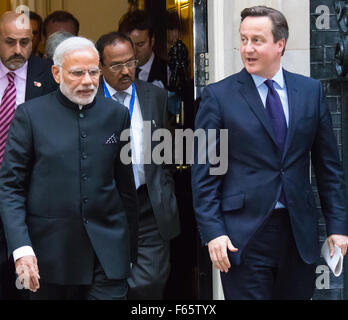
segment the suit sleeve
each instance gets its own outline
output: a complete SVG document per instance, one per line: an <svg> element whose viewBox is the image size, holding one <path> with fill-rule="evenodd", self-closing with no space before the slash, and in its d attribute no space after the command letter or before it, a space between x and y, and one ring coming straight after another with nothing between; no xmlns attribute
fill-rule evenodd
<svg viewBox="0 0 348 320"><path fill-rule="evenodd" d="M121 200L126 213L127 218L128 222L130 235L131 253L131 261L134 262L136 261L137 253L138 231L138 223L139 209L137 199L137 194L134 179L132 164L124 164L121 158L121 154L119 154L114 166L115 178L116 183ZM124 111L124 116L123 129L129 129L130 125L130 119L128 111ZM127 143L127 141L120 141L120 151Z"/></svg>
<svg viewBox="0 0 348 320"><path fill-rule="evenodd" d="M194 163L192 169L192 182L193 204L202 241L204 244L222 235L227 235L220 208L221 206L221 189L224 175L211 175L210 170L215 166L209 163L208 155L208 151L212 146L208 147L208 130L212 129L216 131L216 140L212 142L219 150L220 140L220 129L223 129L223 124L221 111L216 97L209 86L203 92L202 98L195 122L195 133L202 132L195 141L194 152ZM197 140L205 142L202 149L197 143Z"/></svg>
<svg viewBox="0 0 348 320"><path fill-rule="evenodd" d="M319 81L319 127L311 150L312 160L315 172L322 211L326 221L327 235L336 234L344 234L348 235L348 220L346 208L346 191L343 171L340 160L338 151L336 138L333 132L331 117L321 85Z"/></svg>
<svg viewBox="0 0 348 320"><path fill-rule="evenodd" d="M24 105L17 107L10 129L6 145L5 153L0 172L0 210L9 252L11 253L16 249L23 246L32 246L31 243L26 222L26 202L27 190L34 156L33 152L32 133L29 116L27 115Z"/></svg>

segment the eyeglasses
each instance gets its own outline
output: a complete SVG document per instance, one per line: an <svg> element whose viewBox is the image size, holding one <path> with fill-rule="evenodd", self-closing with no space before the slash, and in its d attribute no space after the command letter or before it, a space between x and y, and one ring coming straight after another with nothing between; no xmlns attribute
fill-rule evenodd
<svg viewBox="0 0 348 320"><path fill-rule="evenodd" d="M60 65L58 66L60 67L68 72L71 76L71 78L75 79L75 80L83 78L85 75L87 71L88 73L91 78L95 78L99 77L100 73L100 69L98 68L92 68L88 70L77 69L69 70L66 69Z"/></svg>
<svg viewBox="0 0 348 320"><path fill-rule="evenodd" d="M109 67L110 71L114 72L118 72L122 70L125 66L128 69L132 69L136 67L138 63L138 60L130 60L130 61L123 63L112 65Z"/></svg>

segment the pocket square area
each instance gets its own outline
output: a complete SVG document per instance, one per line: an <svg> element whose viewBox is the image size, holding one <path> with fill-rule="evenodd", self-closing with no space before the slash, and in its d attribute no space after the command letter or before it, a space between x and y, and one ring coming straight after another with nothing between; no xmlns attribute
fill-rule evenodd
<svg viewBox="0 0 348 320"><path fill-rule="evenodd" d="M112 136L108 138L105 142L105 144L114 144L118 142L118 137L114 134L112 134Z"/></svg>

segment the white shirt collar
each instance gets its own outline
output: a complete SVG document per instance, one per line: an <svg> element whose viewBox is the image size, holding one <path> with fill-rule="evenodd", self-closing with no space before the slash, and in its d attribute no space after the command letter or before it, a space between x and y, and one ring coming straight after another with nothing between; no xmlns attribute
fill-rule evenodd
<svg viewBox="0 0 348 320"><path fill-rule="evenodd" d="M116 90L108 84L104 77L103 76L103 80L108 90L111 97L117 92L119 91ZM127 94L131 96L132 94L132 85L131 85L126 89L122 91L124 92L128 93Z"/></svg>
<svg viewBox="0 0 348 320"><path fill-rule="evenodd" d="M143 71L145 71L149 73L151 69L152 64L154 59L154 55L155 56L153 52L152 52L151 56L147 62L142 66L140 66L140 69Z"/></svg>
<svg viewBox="0 0 348 320"><path fill-rule="evenodd" d="M282 65L280 68L277 73L273 76L272 80L281 88L284 88L285 84ZM257 87L258 87L263 84L266 79L267 81L267 79L257 75L253 74L251 74L252 77L256 86Z"/></svg>

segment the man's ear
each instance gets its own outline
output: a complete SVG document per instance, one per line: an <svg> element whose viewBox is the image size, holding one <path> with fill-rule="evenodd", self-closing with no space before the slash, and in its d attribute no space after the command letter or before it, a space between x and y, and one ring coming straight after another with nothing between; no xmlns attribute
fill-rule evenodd
<svg viewBox="0 0 348 320"><path fill-rule="evenodd" d="M150 39L151 43L151 47L153 50L155 43L155 36L153 33L151 40Z"/></svg>
<svg viewBox="0 0 348 320"><path fill-rule="evenodd" d="M101 62L99 62L100 75L104 74L103 73L103 69L102 68L103 66Z"/></svg>
<svg viewBox="0 0 348 320"><path fill-rule="evenodd" d="M51 70L54 80L59 84L60 84L60 67L55 65L52 65Z"/></svg>
<svg viewBox="0 0 348 320"><path fill-rule="evenodd" d="M286 43L285 39L281 39L278 41L279 51L282 53L283 52L285 47Z"/></svg>

